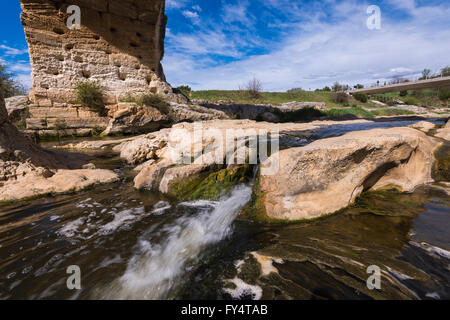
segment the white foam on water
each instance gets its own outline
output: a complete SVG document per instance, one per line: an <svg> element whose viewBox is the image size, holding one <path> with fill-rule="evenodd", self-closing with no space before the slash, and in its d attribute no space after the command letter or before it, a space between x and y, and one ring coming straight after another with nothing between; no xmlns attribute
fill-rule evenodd
<svg viewBox="0 0 450 320"><path fill-rule="evenodd" d="M426 296L427 297L432 299L439 300L441 299L439 294L435 292L431 292L433 293L427 293Z"/></svg>
<svg viewBox="0 0 450 320"><path fill-rule="evenodd" d="M407 275L400 272L394 270L387 266L386 265L387 270L398 279L401 280L412 280L415 279Z"/></svg>
<svg viewBox="0 0 450 320"><path fill-rule="evenodd" d="M133 221L133 222L141 217L138 216L141 215L145 213L145 208L143 207L139 207L141 208L137 208L125 210L117 213L114 213L114 220L100 227L100 232L103 234L107 233L111 233L128 222Z"/></svg>
<svg viewBox="0 0 450 320"><path fill-rule="evenodd" d="M438 256L443 258L450 259L450 251L440 248L436 246L431 245L425 242L421 242L420 244L416 242L410 241L410 244L423 249L430 253L430 254L434 256Z"/></svg>
<svg viewBox="0 0 450 320"><path fill-rule="evenodd" d="M98 235L108 235L120 228L128 226L140 220L144 217L148 215L143 207L134 208L120 211L114 208L109 212L113 216L113 220L107 223L106 224L104 219L94 222L92 219L97 216L96 212L92 212L86 217L82 217L70 222L66 223L62 228L57 231L58 234L67 238L76 238L86 240Z"/></svg>
<svg viewBox="0 0 450 320"><path fill-rule="evenodd" d="M83 225L86 219L86 218L83 217L76 220L70 222L64 225L58 232L59 234L69 238L73 237L78 232L78 228Z"/></svg>
<svg viewBox="0 0 450 320"><path fill-rule="evenodd" d="M236 277L235 279L225 280L235 285L236 289L224 288L223 291L231 295L233 299L241 299L246 297L251 296L253 300L259 300L262 298L262 294L263 292L261 287L256 285L251 285Z"/></svg>
<svg viewBox="0 0 450 320"><path fill-rule="evenodd" d="M156 215L160 215L162 214L169 209L173 207L169 204L170 203L164 201L160 201L154 205L152 213Z"/></svg>
<svg viewBox="0 0 450 320"><path fill-rule="evenodd" d="M187 202L183 202L178 204L178 206L193 207L197 207L195 208L201 207L212 208L217 206L221 203L216 201L202 200L195 200L197 201Z"/></svg>
<svg viewBox="0 0 450 320"><path fill-rule="evenodd" d="M189 207L196 206L198 210L197 214L180 217L172 224L164 228L167 232L167 238L156 244L151 243L143 236L137 244L137 252L131 259L123 276L115 280L110 286L101 290L101 298L118 299L169 299L174 297L174 292L184 280L183 276L187 270L187 264L197 261L206 247L219 242L228 236L231 232L231 227L240 210L250 201L252 189L247 186L237 186L230 196L218 202L206 201L199 201L181 204Z"/></svg>

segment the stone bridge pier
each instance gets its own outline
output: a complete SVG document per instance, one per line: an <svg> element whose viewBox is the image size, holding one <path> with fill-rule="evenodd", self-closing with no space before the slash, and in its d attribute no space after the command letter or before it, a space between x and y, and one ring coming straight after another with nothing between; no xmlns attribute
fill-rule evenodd
<svg viewBox="0 0 450 320"><path fill-rule="evenodd" d="M85 110L77 105L75 87L81 81L97 81L103 89L105 105L114 105L118 103L121 96L149 92L169 95L173 94L171 87L166 83L161 61L164 54L164 41L167 18L165 14L165 0L21 0L22 13L21 18L29 48L32 71L32 81L33 87L30 93L30 100L32 104L29 109L31 116L27 121L27 128L33 130L49 130L49 122L64 116L72 129L86 129L107 124L108 120L89 110ZM72 5L79 6L81 14L81 27L77 29L69 29L66 22L72 14L67 12L67 8Z"/></svg>

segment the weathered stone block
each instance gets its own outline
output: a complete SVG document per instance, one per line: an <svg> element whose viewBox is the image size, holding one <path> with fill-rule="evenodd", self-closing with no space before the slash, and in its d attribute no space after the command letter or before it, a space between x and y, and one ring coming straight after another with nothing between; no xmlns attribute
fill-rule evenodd
<svg viewBox="0 0 450 320"><path fill-rule="evenodd" d="M143 93L149 91L150 87L157 88L158 93L173 92L166 82L160 62L163 58L166 18L164 13L165 7L165 0L148 0L144 1L124 0L21 0L22 10L21 21L24 26L26 38L30 49L30 55L33 74L33 90L30 95L31 101L42 107L53 107L55 103L76 103L74 88L81 81L92 80L100 83L105 94L105 103L110 104L117 103L117 97L124 93L130 92ZM78 5L81 9L81 30L69 30L66 25L66 19L70 16L66 13L68 5Z"/></svg>

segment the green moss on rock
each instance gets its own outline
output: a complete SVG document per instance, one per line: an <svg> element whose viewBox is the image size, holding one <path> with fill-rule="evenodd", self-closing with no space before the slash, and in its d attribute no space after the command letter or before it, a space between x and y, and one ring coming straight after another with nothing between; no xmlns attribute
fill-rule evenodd
<svg viewBox="0 0 450 320"><path fill-rule="evenodd" d="M231 190L236 184L248 182L252 171L252 166L247 165L226 169L211 173L203 173L189 179L172 183L170 190L170 194L189 201L201 199L217 200Z"/></svg>
<svg viewBox="0 0 450 320"><path fill-rule="evenodd" d="M433 179L437 181L450 181L450 143L446 143L436 151L435 155L437 162L436 160L435 166L433 172Z"/></svg>

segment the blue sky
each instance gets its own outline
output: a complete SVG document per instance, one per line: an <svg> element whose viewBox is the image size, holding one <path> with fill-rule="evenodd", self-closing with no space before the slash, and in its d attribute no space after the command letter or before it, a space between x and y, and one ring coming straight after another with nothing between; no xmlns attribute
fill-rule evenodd
<svg viewBox="0 0 450 320"><path fill-rule="evenodd" d="M174 86L187 84L196 89L237 89L254 76L262 81L264 89L270 91L283 91L295 87L314 89L339 81L350 84L362 83L369 86L379 80L383 82L395 76L417 77L425 67L437 71L450 63L450 0L417 0L347 1L244 0L166 0L166 12L169 18L163 64L168 81ZM9 0L2 3L1 22L6 28L1 28L0 56L23 83L30 85L27 48L19 18L20 9L19 0ZM366 25L368 17L366 11L369 5L377 5L381 8L382 22L380 30L369 30Z"/></svg>

